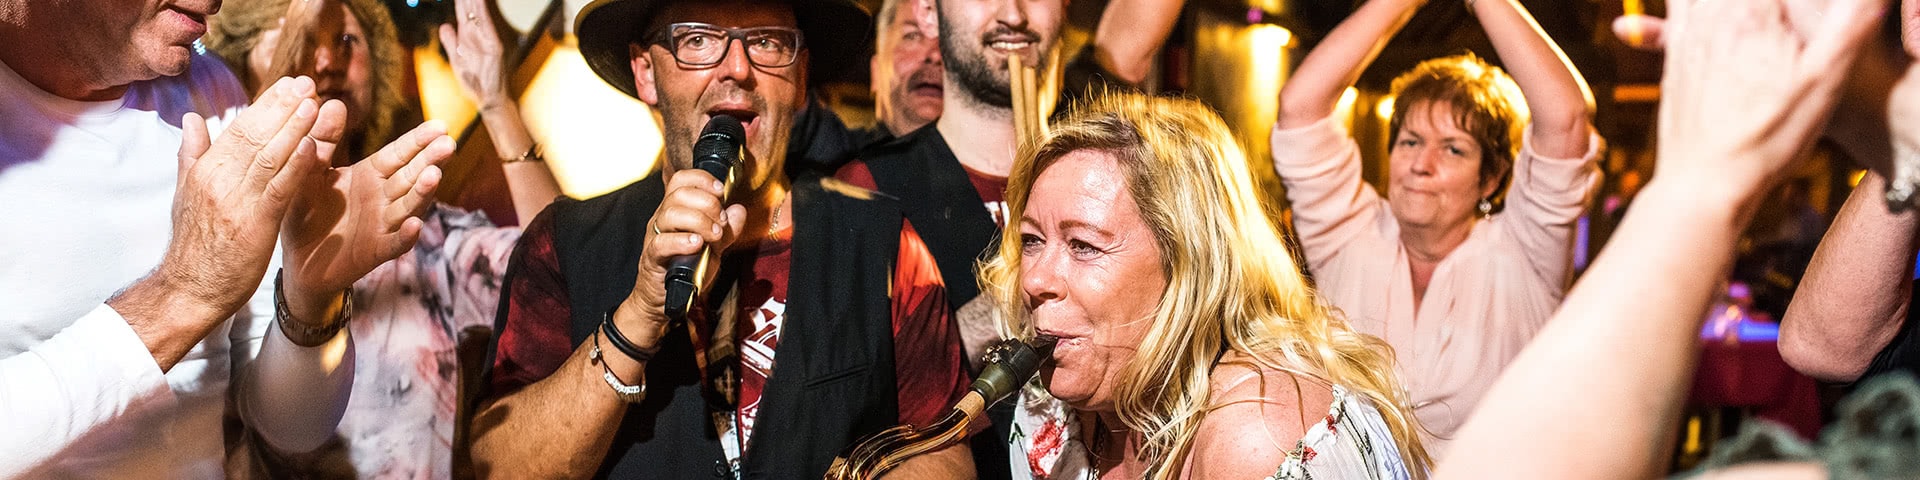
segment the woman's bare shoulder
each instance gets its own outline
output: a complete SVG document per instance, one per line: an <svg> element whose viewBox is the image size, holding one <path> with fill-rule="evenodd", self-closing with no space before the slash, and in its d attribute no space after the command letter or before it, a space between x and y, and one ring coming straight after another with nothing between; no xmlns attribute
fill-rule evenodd
<svg viewBox="0 0 1920 480"><path fill-rule="evenodd" d="M1216 367L1211 376L1210 409L1195 435L1189 463L1189 478L1258 478L1273 474L1285 459L1287 454L1309 429L1327 417L1334 398L1331 386L1319 380L1278 369L1230 359Z"/></svg>

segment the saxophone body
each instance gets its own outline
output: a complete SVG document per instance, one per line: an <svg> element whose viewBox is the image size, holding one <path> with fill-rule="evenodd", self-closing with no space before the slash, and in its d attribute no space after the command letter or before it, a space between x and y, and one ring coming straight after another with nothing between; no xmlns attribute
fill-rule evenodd
<svg viewBox="0 0 1920 480"><path fill-rule="evenodd" d="M908 424L898 425L862 438L836 458L825 476L826 480L862 480L875 478L915 456L947 447L962 440L987 407L1010 396L1035 374L1042 363L1050 358L1056 339L1044 335L1027 341L1014 339L1004 340L988 349L984 355L987 365L969 388L969 392L946 414L931 424L920 426Z"/></svg>

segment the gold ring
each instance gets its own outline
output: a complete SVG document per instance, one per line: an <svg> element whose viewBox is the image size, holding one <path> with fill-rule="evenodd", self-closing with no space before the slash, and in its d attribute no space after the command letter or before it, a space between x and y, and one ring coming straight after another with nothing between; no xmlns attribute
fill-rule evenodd
<svg viewBox="0 0 1920 480"><path fill-rule="evenodd" d="M662 233L660 229L658 228L657 224L655 224L651 226L652 232L657 236L661 235Z"/></svg>

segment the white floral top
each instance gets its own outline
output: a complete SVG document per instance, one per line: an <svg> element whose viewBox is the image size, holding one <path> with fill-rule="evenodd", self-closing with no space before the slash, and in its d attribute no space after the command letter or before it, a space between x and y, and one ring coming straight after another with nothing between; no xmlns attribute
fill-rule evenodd
<svg viewBox="0 0 1920 480"><path fill-rule="evenodd" d="M1344 387L1336 385L1332 387L1334 398L1328 416L1310 428L1287 455L1287 459L1270 479L1281 480L1337 479L1404 480L1412 477L1401 458L1397 445L1380 412L1363 397L1349 394Z"/></svg>

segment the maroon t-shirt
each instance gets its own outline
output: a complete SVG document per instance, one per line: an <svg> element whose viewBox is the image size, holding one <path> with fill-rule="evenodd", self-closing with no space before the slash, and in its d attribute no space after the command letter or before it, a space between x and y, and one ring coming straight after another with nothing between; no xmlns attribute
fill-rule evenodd
<svg viewBox="0 0 1920 480"><path fill-rule="evenodd" d="M1003 227L1007 224L1008 209L1004 199L1004 193L1008 184L1008 178L995 176L962 166L970 181L997 225Z"/></svg>
<svg viewBox="0 0 1920 480"><path fill-rule="evenodd" d="M962 357L961 343L933 257L915 231L903 222L891 293L899 422L923 425L934 421L966 393L969 382ZM552 216L542 214L527 226L516 261L522 264L510 281L505 324L500 332L490 385L495 396L506 395L553 374L575 349L568 332L572 316L568 292L553 246ZM784 315L791 251L790 228L761 244L736 248L730 255L752 255L750 267L740 276L734 336L742 375L738 412L744 441L751 442L751 427L767 377L777 364L773 356Z"/></svg>

